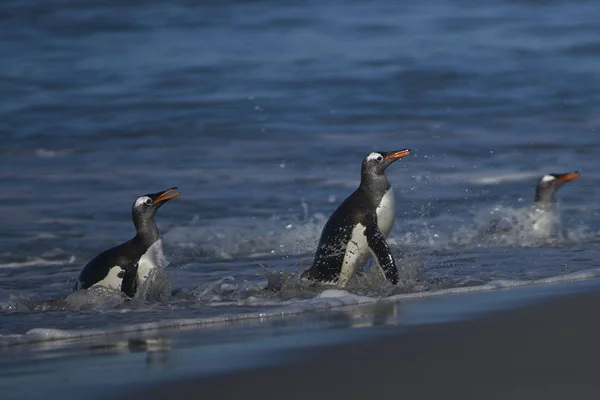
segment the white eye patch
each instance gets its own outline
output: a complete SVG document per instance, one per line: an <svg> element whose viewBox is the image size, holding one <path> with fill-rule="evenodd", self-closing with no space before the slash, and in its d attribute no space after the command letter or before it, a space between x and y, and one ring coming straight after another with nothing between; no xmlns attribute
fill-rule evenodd
<svg viewBox="0 0 600 400"><path fill-rule="evenodd" d="M141 206L147 202L149 201L151 203L152 200L147 196L141 196L143 197L139 197L134 204L134 208L135 206L136 208Z"/></svg>
<svg viewBox="0 0 600 400"><path fill-rule="evenodd" d="M379 159L380 161L383 157L380 153L374 152L373 152L369 154L366 159L368 161L375 160Z"/></svg>
<svg viewBox="0 0 600 400"><path fill-rule="evenodd" d="M541 178L541 182L546 183L556 180L556 178L554 176L550 175L546 175Z"/></svg>

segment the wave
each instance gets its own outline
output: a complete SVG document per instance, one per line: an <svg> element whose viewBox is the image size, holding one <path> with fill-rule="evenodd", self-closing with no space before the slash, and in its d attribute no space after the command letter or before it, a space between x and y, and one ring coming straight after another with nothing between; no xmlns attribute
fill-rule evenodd
<svg viewBox="0 0 600 400"><path fill-rule="evenodd" d="M286 304L269 309L238 314L196 318L177 318L97 329L67 330L48 328L35 328L22 335L13 334L0 336L0 346L11 346L50 341L80 339L100 336L117 335L171 328L181 328L221 323L282 317L312 312L324 311L342 307L379 303L394 302L409 299L478 292L523 286L566 282L596 278L600 277L600 268L564 275L532 280L496 280L477 286L454 287L422 292L393 294L385 297L359 295L344 290L329 288L324 290L308 300L291 301Z"/></svg>
<svg viewBox="0 0 600 400"><path fill-rule="evenodd" d="M513 182L530 181L535 182L534 179L538 178L544 174L537 172L512 172L510 173L503 173L492 175L487 174L485 175L475 175L469 178L468 182L475 184L483 185L487 185L505 183Z"/></svg>
<svg viewBox="0 0 600 400"><path fill-rule="evenodd" d="M26 260L27 261L16 262L0 263L0 269L12 269L28 267L41 267L63 265L68 264L72 264L76 261L76 257L72 255L65 259L55 259L57 260L46 259L42 257L36 257Z"/></svg>
<svg viewBox="0 0 600 400"><path fill-rule="evenodd" d="M544 174L540 172L523 172L517 171L496 173L492 173L492 171L472 172L468 172L464 171L459 173L439 171L436 171L436 182L454 185L458 183L466 183L474 185L495 185L505 183L529 181L533 184L535 183L535 179L540 177ZM422 181L430 179L428 174L417 173L412 177L417 181Z"/></svg>

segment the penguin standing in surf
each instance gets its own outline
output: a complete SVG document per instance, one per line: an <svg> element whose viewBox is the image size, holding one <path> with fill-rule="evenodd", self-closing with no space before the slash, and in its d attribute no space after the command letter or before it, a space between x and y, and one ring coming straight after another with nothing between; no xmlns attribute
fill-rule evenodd
<svg viewBox="0 0 600 400"><path fill-rule="evenodd" d="M164 191L139 197L134 203L132 209L132 218L137 232L134 238L126 242L102 252L91 260L83 269L79 276L75 290L87 289L96 286L100 286L121 291L129 297L133 297L140 286L147 280L151 273L163 261L162 242L160 233L153 219L158 209L168 201L178 196L177 188L171 188Z"/></svg>
<svg viewBox="0 0 600 400"><path fill-rule="evenodd" d="M530 215L532 221L531 225L532 233L537 236L547 236L551 235L555 227L560 225L559 217L553 204L555 193L564 183L578 179L580 176L579 172L575 171L571 172L558 174L548 174L541 177L536 186L534 202Z"/></svg>
<svg viewBox="0 0 600 400"><path fill-rule="evenodd" d="M393 284L397 284L399 279L397 267L386 240L392 228L395 216L395 201L394 194L385 172L386 168L396 161L412 153L409 149L390 152L373 152L364 159L362 165L360 186L334 212L324 226L317 249L313 265L302 274L302 278L329 283L335 283L340 287L345 287L358 269L361 268L372 256L387 280Z"/></svg>

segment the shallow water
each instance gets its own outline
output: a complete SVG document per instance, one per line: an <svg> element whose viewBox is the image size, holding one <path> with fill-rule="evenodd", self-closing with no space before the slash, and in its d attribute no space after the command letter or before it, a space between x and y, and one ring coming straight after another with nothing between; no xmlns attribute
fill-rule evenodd
<svg viewBox="0 0 600 400"><path fill-rule="evenodd" d="M397 195L397 221L388 241L402 269L403 285L391 289L375 272L367 274L349 287L351 294L375 298L403 293L483 285L491 281L529 281L597 269L600 221L598 157L600 153L597 78L600 38L593 2L527 1L397 3L392 1L334 3L230 2L199 5L187 1L81 2L4 1L0 21L0 43L4 56L0 68L0 133L4 139L0 151L0 310L2 335L23 334L35 328L79 330L115 327L165 319L204 318L262 312L311 300L320 290L296 284L293 275L309 266L325 218L358 184L361 159L372 150L414 149L414 154L389 168L388 175ZM162 208L157 215L170 265L154 299L124 303L113 296L65 301L82 266L98 252L133 236L130 207L137 196L178 185L183 194ZM559 190L560 233L540 240L520 228L524 218L520 209L531 204L536 180L545 173L579 170L583 177ZM488 229L498 218L510 224L501 233ZM268 279L282 291L264 291Z"/></svg>

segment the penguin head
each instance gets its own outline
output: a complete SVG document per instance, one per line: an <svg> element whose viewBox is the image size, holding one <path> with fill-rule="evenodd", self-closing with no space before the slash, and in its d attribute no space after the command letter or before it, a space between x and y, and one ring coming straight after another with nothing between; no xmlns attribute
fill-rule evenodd
<svg viewBox="0 0 600 400"><path fill-rule="evenodd" d="M370 175L383 175L387 167L396 161L402 158L411 154L411 150L407 149L395 151L389 152L372 152L363 160L362 169L363 174Z"/></svg>
<svg viewBox="0 0 600 400"><path fill-rule="evenodd" d="M580 175L577 171L560 174L548 174L541 177L536 186L535 202L542 203L548 203L552 202L554 193L566 182L578 179Z"/></svg>
<svg viewBox="0 0 600 400"><path fill-rule="evenodd" d="M178 188L174 187L163 191L144 195L136 199L133 205L132 210L133 221L138 231L147 225L147 222L152 221L157 210L168 201L178 196L180 193L174 191Z"/></svg>

